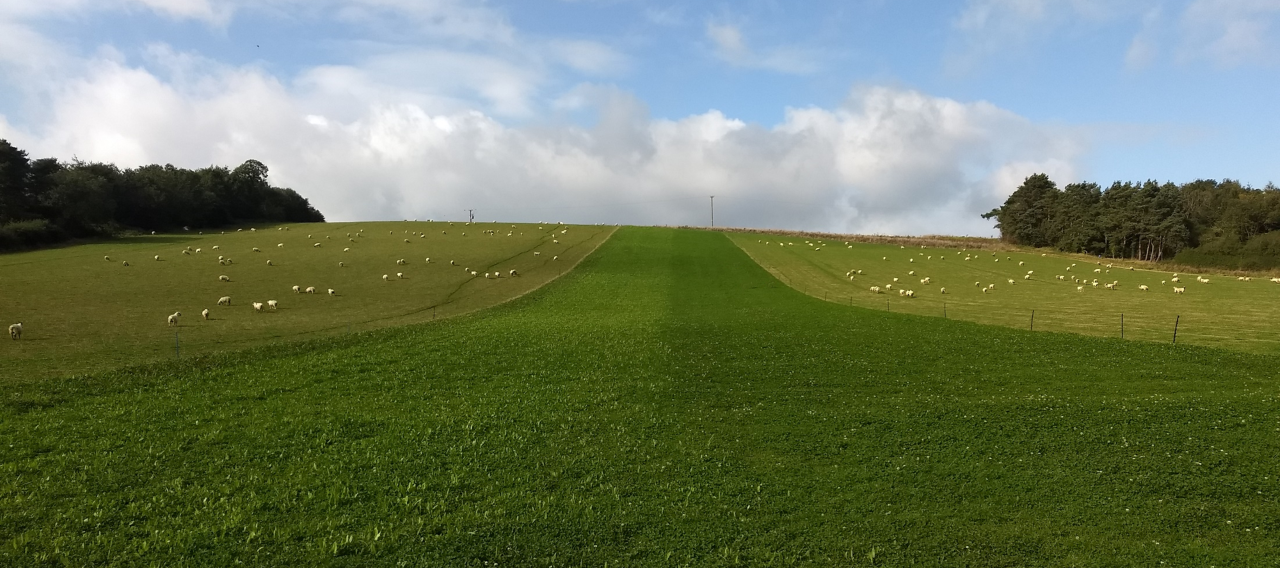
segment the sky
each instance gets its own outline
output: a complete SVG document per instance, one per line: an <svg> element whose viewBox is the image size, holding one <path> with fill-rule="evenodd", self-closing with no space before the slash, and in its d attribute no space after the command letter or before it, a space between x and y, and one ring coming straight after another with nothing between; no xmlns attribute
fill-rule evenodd
<svg viewBox="0 0 1280 568"><path fill-rule="evenodd" d="M979 216L997 206L1030 174L1047 173L1056 183L1235 179L1258 188L1279 179L1280 157L1280 0L855 0L678 2L646 0L0 0L0 136L37 158L112 162L124 168L156 163L192 168L259 160L269 168L271 184L296 189L332 221L407 219L466 220L470 208L480 221L709 225L714 204L715 225L850 233L996 235L992 222Z"/></svg>

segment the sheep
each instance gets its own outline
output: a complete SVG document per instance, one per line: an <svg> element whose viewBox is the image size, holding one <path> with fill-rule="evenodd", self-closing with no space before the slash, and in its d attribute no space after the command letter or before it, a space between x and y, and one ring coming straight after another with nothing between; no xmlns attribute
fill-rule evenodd
<svg viewBox="0 0 1280 568"><path fill-rule="evenodd" d="M1055 278L1060 281L1065 281L1065 277L1061 275L1056 275Z"/></svg>
<svg viewBox="0 0 1280 568"><path fill-rule="evenodd" d="M310 286L305 289L305 293L311 294L315 294L316 290L314 286Z"/></svg>
<svg viewBox="0 0 1280 568"><path fill-rule="evenodd" d="M904 289L899 289L898 292L900 297L905 295L906 290Z"/></svg>
<svg viewBox="0 0 1280 568"><path fill-rule="evenodd" d="M915 271L909 271L908 274L909 275L913 276L915 275Z"/></svg>
<svg viewBox="0 0 1280 568"><path fill-rule="evenodd" d="M450 265L452 266L456 266L456 262L454 260L450 260ZM537 254L539 254L535 252L535 256Z"/></svg>
<svg viewBox="0 0 1280 568"><path fill-rule="evenodd" d="M1175 294L1183 294L1185 291L1185 287L1174 287L1173 290Z"/></svg>
<svg viewBox="0 0 1280 568"><path fill-rule="evenodd" d="M382 274L382 280L383 278L384 282L389 281L389 276L388 274L384 274L383 276Z"/></svg>
<svg viewBox="0 0 1280 568"><path fill-rule="evenodd" d="M122 265L125 267L127 267L131 265L127 262L129 261L122 261Z"/></svg>
<svg viewBox="0 0 1280 568"><path fill-rule="evenodd" d="M540 252L536 251L533 253L535 256L539 256L540 254Z"/></svg>
<svg viewBox="0 0 1280 568"><path fill-rule="evenodd" d="M189 255L191 254L190 251L186 250L182 250L181 253L181 254L185 255Z"/></svg>
<svg viewBox="0 0 1280 568"><path fill-rule="evenodd" d="M929 284L931 280L931 278L929 277L927 277L922 279L919 281L923 284Z"/></svg>
<svg viewBox="0 0 1280 568"><path fill-rule="evenodd" d="M909 259L909 263L913 263L914 262L914 258L910 258L912 259Z"/></svg>
<svg viewBox="0 0 1280 568"><path fill-rule="evenodd" d="M944 287L940 288L940 294L946 294L946 289L947 288Z"/></svg>
<svg viewBox="0 0 1280 568"><path fill-rule="evenodd" d="M513 277L519 276L517 270L513 269L512 268L509 272L509 275Z"/></svg>
<svg viewBox="0 0 1280 568"><path fill-rule="evenodd" d="M282 248L284 247L284 243L278 243L277 246L278 248Z"/></svg>
<svg viewBox="0 0 1280 568"><path fill-rule="evenodd" d="M336 296L336 290L334 289L328 289L327 292L329 296Z"/></svg>
<svg viewBox="0 0 1280 568"><path fill-rule="evenodd" d="M159 255L155 255L154 258L155 261L160 261L161 259Z"/></svg>
<svg viewBox="0 0 1280 568"><path fill-rule="evenodd" d="M403 279L404 277L404 273L402 272L398 272L396 273L397 279Z"/></svg>
<svg viewBox="0 0 1280 568"><path fill-rule="evenodd" d="M1093 272L1096 273L1101 273L1102 271L1102 269L1094 269Z"/></svg>
<svg viewBox="0 0 1280 568"><path fill-rule="evenodd" d="M259 302L254 302L253 301L252 306L255 312L261 313L263 310L263 303Z"/></svg>
<svg viewBox="0 0 1280 568"><path fill-rule="evenodd" d="M975 286L981 286L980 282L975 282Z"/></svg>
<svg viewBox="0 0 1280 568"><path fill-rule="evenodd" d="M1019 261L1019 266L1023 266L1024 265L1024 261Z"/></svg>
<svg viewBox="0 0 1280 568"><path fill-rule="evenodd" d="M886 284L884 287L885 290L892 290L893 288L892 284Z"/></svg>
<svg viewBox="0 0 1280 568"><path fill-rule="evenodd" d="M897 282L900 280L896 277L892 278L893 282Z"/></svg>
<svg viewBox="0 0 1280 568"><path fill-rule="evenodd" d="M267 305L270 309L275 310L278 308L278 302L275 300L267 300Z"/></svg>
<svg viewBox="0 0 1280 568"><path fill-rule="evenodd" d="M111 260L109 256L104 256L104 260L108 262L112 261Z"/></svg>
<svg viewBox="0 0 1280 568"><path fill-rule="evenodd" d="M215 245L211 247L211 250L219 250L220 248L220 246L219 245Z"/></svg>
<svg viewBox="0 0 1280 568"><path fill-rule="evenodd" d="M266 262L266 265L269 266L273 266L273 264L271 260L269 258Z"/></svg>
<svg viewBox="0 0 1280 568"><path fill-rule="evenodd" d="M295 284L292 288L292 291L295 293L300 293L301 289L300 286L296 285Z"/></svg>
<svg viewBox="0 0 1280 568"><path fill-rule="evenodd" d="M905 292L905 296L909 298L914 298L914 291L912 290L908 290Z"/></svg>
<svg viewBox="0 0 1280 568"><path fill-rule="evenodd" d="M984 294L989 292L990 288L982 288L982 293L984 293Z"/></svg>
<svg viewBox="0 0 1280 568"><path fill-rule="evenodd" d="M1113 283L1105 283L1104 286L1105 288L1114 290L1115 288L1115 284Z"/></svg>
<svg viewBox="0 0 1280 568"><path fill-rule="evenodd" d="M1034 273L1034 271L1032 270L1030 270L1026 273L1029 275L1035 274Z"/></svg>
<svg viewBox="0 0 1280 568"><path fill-rule="evenodd" d="M172 327L178 325L178 319L181 315L181 312L176 312L168 316L167 320L168 326Z"/></svg>
<svg viewBox="0 0 1280 568"><path fill-rule="evenodd" d="M1015 280L1011 279L1007 279L1008 284L1013 285L1015 284Z"/></svg>
<svg viewBox="0 0 1280 568"><path fill-rule="evenodd" d="M1147 285L1141 285L1137 288L1142 291L1146 291L1150 289L1149 288Z"/></svg>
<svg viewBox="0 0 1280 568"><path fill-rule="evenodd" d="M221 275L217 278L222 282L229 282L232 280L226 275Z"/></svg>
<svg viewBox="0 0 1280 568"><path fill-rule="evenodd" d="M262 251L257 247L252 247L252 252L259 253Z"/></svg>
<svg viewBox="0 0 1280 568"><path fill-rule="evenodd" d="M1180 278L1175 276L1176 277L1171 278L1171 281L1177 283L1175 282L1180 282Z"/></svg>
<svg viewBox="0 0 1280 568"><path fill-rule="evenodd" d="M879 294L882 293L881 287L877 286L871 286L870 289L873 293Z"/></svg>
<svg viewBox="0 0 1280 568"><path fill-rule="evenodd" d="M210 318L210 312L208 308L202 310L201 314L203 319L205 320L209 320Z"/></svg>
<svg viewBox="0 0 1280 568"><path fill-rule="evenodd" d="M20 340L22 335L23 330L23 326L21 322L9 325L9 332L12 340Z"/></svg>
<svg viewBox="0 0 1280 568"><path fill-rule="evenodd" d="M231 306L231 296L225 296L218 298L217 305L222 305Z"/></svg>
<svg viewBox="0 0 1280 568"><path fill-rule="evenodd" d="M339 267L345 267L345 262L340 261L339 263Z"/></svg>
<svg viewBox="0 0 1280 568"><path fill-rule="evenodd" d="M403 265L407 264L405 260L403 259L398 259L394 262L398 265Z"/></svg>
<svg viewBox="0 0 1280 568"><path fill-rule="evenodd" d="M475 271L470 271L470 273L469 274L473 277L475 277L479 274Z"/></svg>
<svg viewBox="0 0 1280 568"><path fill-rule="evenodd" d="M1082 291L1084 290L1084 286L1082 285L1078 286L1077 287L1077 291Z"/></svg>
<svg viewBox="0 0 1280 568"><path fill-rule="evenodd" d="M321 243L317 242L318 243L314 243L313 246L315 248L319 248L322 246Z"/></svg>
<svg viewBox="0 0 1280 568"><path fill-rule="evenodd" d="M553 256L552 259L554 261L558 260L558 256Z"/></svg>
<svg viewBox="0 0 1280 568"><path fill-rule="evenodd" d="M1031 279L1031 275L1029 273L1028 275L1024 275L1024 280L1029 280Z"/></svg>
<svg viewBox="0 0 1280 568"><path fill-rule="evenodd" d="M343 249L342 252L349 252L350 248L348 247L347 247Z"/></svg>

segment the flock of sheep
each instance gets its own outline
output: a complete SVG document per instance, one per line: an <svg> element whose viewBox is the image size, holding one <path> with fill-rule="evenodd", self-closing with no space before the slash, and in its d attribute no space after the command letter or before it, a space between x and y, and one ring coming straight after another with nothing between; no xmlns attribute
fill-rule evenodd
<svg viewBox="0 0 1280 568"><path fill-rule="evenodd" d="M899 296L907 298L916 298L917 294L915 290L901 282L899 277L892 277L890 282L869 286L868 290L873 294L881 294L896 290ZM1088 287L1101 287L1115 291L1120 285L1120 281L1101 282L1095 277L1091 279L1065 275L1054 275L1055 280L1066 282L1069 278L1076 286L1076 290L1082 292ZM1097 261L1098 268L1093 269L1094 274L1110 273L1112 269L1134 271L1134 267L1119 267L1112 263L1103 265L1102 261ZM1173 294L1185 294L1186 286L1177 286L1181 281L1181 277L1175 272L1170 279L1161 281L1162 286L1169 283L1176 284L1171 287ZM908 264L915 264L918 259L921 263L934 260L936 255L928 255L924 252L920 252L915 256L909 256L907 260ZM962 261L976 261L982 257L965 249L954 251L957 256L964 254ZM814 252L821 251L828 242L807 240L803 242ZM906 276L919 279L920 285L931 285L932 277L918 277L916 270L907 270ZM997 286L993 283L983 284L979 281L973 283L985 294L994 292ZM794 241L767 241L759 238L757 242L765 245L796 246ZM862 269L851 269L844 274L852 282L864 273ZM1035 270L1028 270L1022 275L1022 280L1035 280ZM1197 283L1209 283L1211 279L1196 275ZM1150 290L1149 285L1138 285L1137 290L1145 292ZM993 252L989 254L997 264L1001 261L997 253ZM1072 262L1064 271L1070 273L1078 264ZM1018 280L1011 278L1005 278L1008 285L1016 285ZM939 253L936 257L940 261L947 260L947 255ZM938 294L947 294L946 287L939 287ZM1237 280L1250 281L1250 277L1240 276ZM1003 260L1013 262L1012 257L1006 256ZM1018 266L1024 266L1026 261L1017 261ZM1270 279L1274 282L1280 283L1280 277ZM889 256L882 256L883 261L890 261ZM853 248L852 244L845 242L847 248ZM907 249L902 244L899 249ZM921 244L920 249L927 248ZM1042 252L1041 257L1048 256Z"/></svg>

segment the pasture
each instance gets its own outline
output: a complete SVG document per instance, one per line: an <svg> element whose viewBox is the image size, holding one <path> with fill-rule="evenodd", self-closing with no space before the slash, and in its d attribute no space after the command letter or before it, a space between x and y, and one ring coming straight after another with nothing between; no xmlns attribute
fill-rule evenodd
<svg viewBox="0 0 1280 568"><path fill-rule="evenodd" d="M624 227L567 275L511 302L455 318L31 384L8 392L0 423L0 565L89 565L733 566L1263 565L1280 556L1280 417L1274 357L1193 346L1173 346L1060 333L1040 333L824 302L784 286L720 233Z"/></svg>
<svg viewBox="0 0 1280 568"><path fill-rule="evenodd" d="M1179 273L1139 268L1126 261L1032 251L1016 252L844 242L835 240L732 232L729 237L755 260L785 282L810 295L833 302L904 313L950 318L1037 331L1054 331L1120 338L1122 315L1124 339L1171 343L1176 322L1178 343L1205 345L1257 353L1280 353L1280 285L1263 276L1248 281L1208 272ZM898 295L899 288L915 292L914 299ZM1183 294L1174 294L1173 287L1186 288ZM880 293L871 291L872 285L882 288Z"/></svg>
<svg viewBox="0 0 1280 568"><path fill-rule="evenodd" d="M0 343L0 380L8 384L247 347L275 341L353 332L449 317L490 306L528 292L560 275L611 234L613 227L493 223L403 222L301 224L196 234L142 236L100 243L0 256L0 321L24 323L24 339ZM277 300L278 308L255 312L251 303ZM294 293L294 286L316 288L316 294ZM177 326L168 326L166 317L181 311ZM224 295L232 298L229 307L216 304ZM208 322L200 317L203 309L211 310Z"/></svg>

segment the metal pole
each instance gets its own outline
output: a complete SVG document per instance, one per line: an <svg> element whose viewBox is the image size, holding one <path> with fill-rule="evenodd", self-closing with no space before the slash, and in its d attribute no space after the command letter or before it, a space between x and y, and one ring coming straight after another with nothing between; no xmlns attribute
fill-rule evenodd
<svg viewBox="0 0 1280 568"><path fill-rule="evenodd" d="M1124 337L1124 316L1122 312L1120 315L1120 323L1121 339L1125 338Z"/></svg>
<svg viewBox="0 0 1280 568"><path fill-rule="evenodd" d="M711 209L711 227L714 228L714 195L710 195Z"/></svg>
<svg viewBox="0 0 1280 568"><path fill-rule="evenodd" d="M946 307L946 303L944 302L943 306L944 310L944 319L947 319Z"/></svg>
<svg viewBox="0 0 1280 568"><path fill-rule="evenodd" d="M1173 335L1173 344L1177 345L1176 344L1176 338L1178 326L1178 324L1180 320L1180 315L1177 315L1175 321L1175 327Z"/></svg>
<svg viewBox="0 0 1280 568"><path fill-rule="evenodd" d="M1034 316L1035 312L1033 309L1031 312L1030 328L1030 332L1034 330Z"/></svg>

